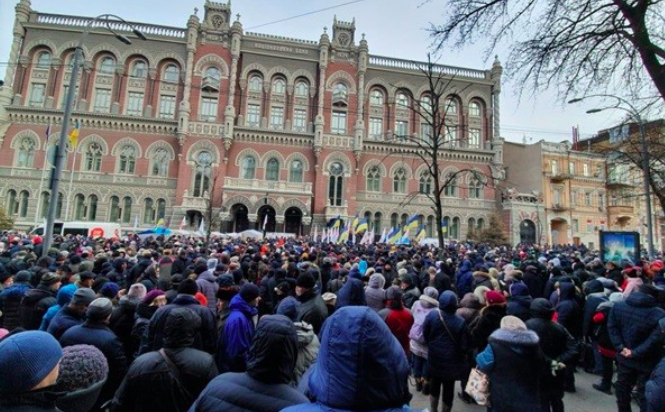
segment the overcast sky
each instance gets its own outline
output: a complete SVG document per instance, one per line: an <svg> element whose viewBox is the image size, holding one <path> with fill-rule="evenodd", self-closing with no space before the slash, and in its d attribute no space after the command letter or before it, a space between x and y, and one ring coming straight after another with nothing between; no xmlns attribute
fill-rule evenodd
<svg viewBox="0 0 665 412"><path fill-rule="evenodd" d="M357 38L365 32L371 54L415 60L425 60L431 43L426 29L432 21L442 21L446 0L434 0L422 4L425 0L362 0L352 4L334 7L352 0L235 0L232 5L234 14L240 14L245 31L264 33L318 41L324 26L331 27L334 14L339 20L350 21L355 17ZM528 91L519 101L515 85L507 80L502 84L501 107L501 122L502 135L509 140L521 142L524 137L533 142L543 139L551 141L571 140L571 126L579 125L582 138L592 135L598 130L610 127L620 121L622 113L609 111L590 115L584 112L595 103L570 106L557 101L554 89L532 97ZM197 8L199 17L203 18L203 0L32 0L32 10L51 13L91 16L107 13L117 14L130 21L185 27L189 15ZM479 69L489 69L494 58L484 61L483 44L458 50L448 50L438 58L438 63ZM0 0L0 76L3 77L10 49L14 16L13 8L19 0ZM271 24L276 21L325 8L330 9L287 21ZM506 50L499 50L499 58L505 66Z"/></svg>

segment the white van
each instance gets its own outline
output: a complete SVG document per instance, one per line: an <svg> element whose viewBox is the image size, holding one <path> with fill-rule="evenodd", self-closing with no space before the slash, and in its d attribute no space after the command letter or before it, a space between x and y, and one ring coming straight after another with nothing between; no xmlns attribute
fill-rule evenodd
<svg viewBox="0 0 665 412"><path fill-rule="evenodd" d="M88 236L94 238L102 237L107 238L113 237L120 238L121 232L121 226L117 223L97 222L73 221L71 222L55 222L53 233L57 235L77 235ZM29 234L44 236L45 224L40 225L35 227Z"/></svg>

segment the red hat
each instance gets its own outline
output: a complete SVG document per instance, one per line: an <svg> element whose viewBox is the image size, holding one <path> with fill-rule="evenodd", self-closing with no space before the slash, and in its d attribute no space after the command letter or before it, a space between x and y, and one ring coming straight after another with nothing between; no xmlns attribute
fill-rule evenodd
<svg viewBox="0 0 665 412"><path fill-rule="evenodd" d="M500 292L492 290L489 291L485 293L486 301L488 306L495 305L505 305L506 303L506 299L504 295Z"/></svg>
<svg viewBox="0 0 665 412"><path fill-rule="evenodd" d="M34 245L38 245L42 243L42 238L38 236L34 236L36 237L33 237L32 242Z"/></svg>

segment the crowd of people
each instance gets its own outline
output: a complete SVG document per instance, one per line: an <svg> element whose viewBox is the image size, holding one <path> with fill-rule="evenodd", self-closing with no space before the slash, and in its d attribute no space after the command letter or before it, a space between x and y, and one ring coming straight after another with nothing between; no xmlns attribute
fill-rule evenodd
<svg viewBox="0 0 665 412"><path fill-rule="evenodd" d="M615 395L618 412L629 412L635 403L642 412L665 412L665 266L661 259L605 262L582 246L541 247L521 244L514 248L452 242L441 249L431 246L370 244L362 245L319 243L306 238L269 240L212 239L207 245L194 237L95 239L78 236L56 237L51 249L44 250L39 236L4 234L0 237L0 409L4 411L215 411L298 412L321 411L408 411L415 391L429 397L429 412L451 412L454 402L476 403L464 389L473 367L487 375L490 383L488 412L565 411L564 393L576 391L575 373L598 374L598 396Z"/></svg>

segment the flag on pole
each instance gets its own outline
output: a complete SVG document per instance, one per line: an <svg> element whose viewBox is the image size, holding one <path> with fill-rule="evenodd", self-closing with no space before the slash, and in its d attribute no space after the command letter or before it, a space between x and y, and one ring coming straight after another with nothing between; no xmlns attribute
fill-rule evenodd
<svg viewBox="0 0 665 412"><path fill-rule="evenodd" d="M81 122L78 121L74 122L74 127L69 136L69 141L70 145L75 149L78 143L78 139L80 131L80 123Z"/></svg>
<svg viewBox="0 0 665 412"><path fill-rule="evenodd" d="M179 230L183 230L183 229L186 225L187 223L186 216L183 216L182 220L179 226Z"/></svg>
<svg viewBox="0 0 665 412"><path fill-rule="evenodd" d="M419 217L417 214L415 214L409 218L406 223L404 230L407 231L411 229L415 229L418 228L419 222L418 223Z"/></svg>
<svg viewBox="0 0 665 412"><path fill-rule="evenodd" d="M51 133L51 123L49 120L49 122L46 129L45 133L47 141L48 143L48 139Z"/></svg>
<svg viewBox="0 0 665 412"><path fill-rule="evenodd" d="M336 243L339 244L345 243L348 240L349 236L349 224L347 223L348 224L343 227L342 227Z"/></svg>
<svg viewBox="0 0 665 412"><path fill-rule="evenodd" d="M426 235L426 232L425 225L421 225L417 232L416 237L416 241L419 242L420 242L425 239Z"/></svg>
<svg viewBox="0 0 665 412"><path fill-rule="evenodd" d="M382 234L378 242L379 243L385 243L387 242L388 228L386 227L383 228ZM391 233L393 229L391 227Z"/></svg>
<svg viewBox="0 0 665 412"><path fill-rule="evenodd" d="M137 231L139 224L139 220L138 216L135 216L134 223L134 231Z"/></svg>
<svg viewBox="0 0 665 412"><path fill-rule="evenodd" d="M444 219L441 223L441 232L444 234L446 234L448 230L448 222L445 220Z"/></svg>
<svg viewBox="0 0 665 412"><path fill-rule="evenodd" d="M264 218L262 230L265 231L266 231L267 226L268 222L268 214L266 211Z"/></svg>
<svg viewBox="0 0 665 412"><path fill-rule="evenodd" d="M332 228L339 228L341 223L341 218L339 214L333 221L331 225Z"/></svg>
<svg viewBox="0 0 665 412"><path fill-rule="evenodd" d="M157 227L162 226L166 225L165 224L165 222L164 218L160 218L157 222L156 225Z"/></svg>
<svg viewBox="0 0 665 412"><path fill-rule="evenodd" d="M352 233L357 233L357 227L360 221L359 216L357 213L356 214L351 224Z"/></svg>
<svg viewBox="0 0 665 412"><path fill-rule="evenodd" d="M196 233L199 236L204 236L205 234L205 225L204 220L205 219L201 218L200 224L198 229Z"/></svg>
<svg viewBox="0 0 665 412"><path fill-rule="evenodd" d="M360 233L364 232L368 230L368 220L365 218L363 218L359 223L356 228L356 233Z"/></svg>
<svg viewBox="0 0 665 412"><path fill-rule="evenodd" d="M369 232L367 244L374 244L375 240L375 231L374 227L370 230L372 231L367 231Z"/></svg>
<svg viewBox="0 0 665 412"><path fill-rule="evenodd" d="M393 231L393 232L388 235L388 238L387 243L394 244L400 239L402 235L402 231L400 226L398 225Z"/></svg>
<svg viewBox="0 0 665 412"><path fill-rule="evenodd" d="M328 233L326 228L324 228L323 227L322 232L321 242L324 243L327 241L328 237Z"/></svg>

